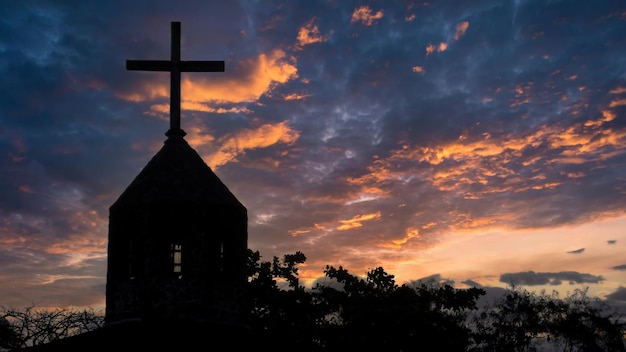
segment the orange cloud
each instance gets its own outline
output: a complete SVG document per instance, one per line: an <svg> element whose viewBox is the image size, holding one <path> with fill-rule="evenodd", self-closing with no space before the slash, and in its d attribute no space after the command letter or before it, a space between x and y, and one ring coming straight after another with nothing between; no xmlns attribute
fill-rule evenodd
<svg viewBox="0 0 626 352"><path fill-rule="evenodd" d="M609 91L610 94L621 94L626 93L626 87L620 87L622 86L615 88Z"/></svg>
<svg viewBox="0 0 626 352"><path fill-rule="evenodd" d="M394 240L389 241L391 242L380 243L379 246L384 248L397 249L401 249L403 245L407 243L409 241L414 238L419 238L419 229L411 227L410 227L406 229L406 231L405 236L400 239Z"/></svg>
<svg viewBox="0 0 626 352"><path fill-rule="evenodd" d="M363 25L369 26L373 24L375 20L377 20L383 17L383 12L381 9L374 14L373 15L372 10L369 6L365 5L354 9L352 16L351 23L358 22L360 21Z"/></svg>
<svg viewBox="0 0 626 352"><path fill-rule="evenodd" d="M626 99L618 99L610 102L609 107L614 107L626 105Z"/></svg>
<svg viewBox="0 0 626 352"><path fill-rule="evenodd" d="M307 234L311 232L311 229L309 228L302 228L304 229L300 229L290 230L289 232L291 236L296 237L302 235Z"/></svg>
<svg viewBox="0 0 626 352"><path fill-rule="evenodd" d="M189 127L185 128L185 130L189 131L187 138L189 144L195 147L206 145L213 142L215 139L215 137L205 132L203 128L196 126L192 125Z"/></svg>
<svg viewBox="0 0 626 352"><path fill-rule="evenodd" d="M340 224L336 229L341 231L350 230L348 229L358 228L363 226L362 222L367 221L373 220L377 220L381 218L381 212L377 212L369 214L362 215L358 215L350 219L346 220L339 220Z"/></svg>
<svg viewBox="0 0 626 352"><path fill-rule="evenodd" d="M442 52L446 50L447 50L448 44L444 42L441 42L436 46L432 44L427 45L426 50L425 48L426 54L426 56L432 55L431 54L436 51L438 52Z"/></svg>
<svg viewBox="0 0 626 352"><path fill-rule="evenodd" d="M216 108L204 103L184 101L181 104L181 109L188 111L199 111L203 112L223 114L224 113L242 113L247 114L253 112L246 107L231 107L227 108L223 107L218 107ZM160 113L165 114L169 114L170 104L155 104L150 107L151 111Z"/></svg>
<svg viewBox="0 0 626 352"><path fill-rule="evenodd" d="M425 73L425 70L423 66L414 66L412 69L412 71L418 73L423 73L421 74Z"/></svg>
<svg viewBox="0 0 626 352"><path fill-rule="evenodd" d="M425 52L426 50L426 56L428 56L434 52L435 50L435 46L431 44L430 44L426 47Z"/></svg>
<svg viewBox="0 0 626 352"><path fill-rule="evenodd" d="M78 261L82 261L82 259L77 260L77 258L89 259L85 257L94 255L100 257L106 254L106 241L103 240L99 241L87 238L83 239L82 235L76 235L63 242L55 243L46 248L46 252L57 254L65 254L63 253L71 254L71 258Z"/></svg>
<svg viewBox="0 0 626 352"><path fill-rule="evenodd" d="M449 45L449 42L441 42L436 46L432 44L428 44L426 48L426 56L428 56L435 52L435 51L440 52L446 51ZM466 32L469 27L469 21L464 21L457 24L455 33L453 39L450 41L455 41L461 38Z"/></svg>
<svg viewBox="0 0 626 352"><path fill-rule="evenodd" d="M192 102L184 101L181 107L183 110L187 110L200 111L212 113L217 113L221 114L226 113L251 113L252 111L246 107L231 107L227 108L221 107L216 108L199 102Z"/></svg>
<svg viewBox="0 0 626 352"><path fill-rule="evenodd" d="M136 89L137 93L132 93L126 94L117 92L116 96L120 99L132 102L141 102L165 97L169 97L169 85L159 83L155 84L154 82L144 81L141 86Z"/></svg>
<svg viewBox="0 0 626 352"><path fill-rule="evenodd" d="M302 235L310 234L316 231L320 231L324 232L327 231L326 227L323 225L317 224L315 224L311 227L304 227L292 230L289 230L289 232L292 237L296 237Z"/></svg>
<svg viewBox="0 0 626 352"><path fill-rule="evenodd" d="M206 162L212 167L215 168L237 159L237 155L244 154L248 150L268 147L279 143L292 144L299 138L300 133L290 128L286 120L280 123L262 125L256 129L246 129L239 131L236 135L223 137L221 145L217 151L205 157Z"/></svg>
<svg viewBox="0 0 626 352"><path fill-rule="evenodd" d="M228 102L233 103L254 101L271 90L275 85L285 83L290 80L297 78L297 69L295 65L295 58L286 56L285 52L281 50L275 50L268 54L260 54L257 58L238 63L236 71L247 72L246 76L223 81L203 77L195 80L185 79L182 85L182 94L185 100L196 102Z"/></svg>
<svg viewBox="0 0 626 352"><path fill-rule="evenodd" d="M469 214L461 213L456 215L454 230L460 232L468 231L471 232L476 229L482 229L486 230L494 227L498 223L504 221L508 221L512 219L508 214L500 214L491 216L481 217L473 217Z"/></svg>
<svg viewBox="0 0 626 352"><path fill-rule="evenodd" d="M469 26L469 22L468 21L464 21L459 23L456 25L456 30L453 40L457 40L465 34Z"/></svg>
<svg viewBox="0 0 626 352"><path fill-rule="evenodd" d="M311 96L310 94L304 94L292 93L283 96L284 100L288 101L291 100L299 100L307 98Z"/></svg>
<svg viewBox="0 0 626 352"><path fill-rule="evenodd" d="M294 57L288 57L284 51L278 49L268 53L263 53L256 57L237 63L233 70L235 74L223 76L194 74L192 79L190 74L183 74L181 85L182 106L195 110L204 111L219 112L220 108L214 106L223 103L236 103L256 101L261 96L271 91L276 85L285 83L298 77ZM118 93L117 96L121 99L134 102L140 102L161 99L169 99L169 82L152 78L137 89L135 93L128 94ZM154 104L153 111L161 113L169 113L169 106L165 104Z"/></svg>
<svg viewBox="0 0 626 352"><path fill-rule="evenodd" d="M509 106L513 107L531 102L531 93L533 89L534 82L527 82L525 83L516 85L515 90L515 99Z"/></svg>
<svg viewBox="0 0 626 352"><path fill-rule="evenodd" d="M321 34L316 24L314 24L315 18L313 18L304 26L299 29L297 37L297 41L296 48L301 50L303 46L315 43L324 42L328 40L328 36Z"/></svg>
<svg viewBox="0 0 626 352"><path fill-rule="evenodd" d="M362 176L345 179L347 183L363 189L381 187L381 194L386 194L394 185L409 182L415 178L426 180L436 189L447 192L455 192L466 199L480 199L490 194L509 192L522 192L535 189L554 189L560 187L564 181L551 179L543 172L545 164L576 164L601 161L623 154L626 149L626 131L615 129L610 123L615 117L615 113L609 110L594 118L564 129L559 125L544 125L524 135L518 136L512 134L472 136L466 133L461 135L457 140L442 144L423 146L407 144L395 150L386 158L376 158ZM459 226L463 228L472 228L478 226L491 226L493 218L474 219ZM521 165L528 167L529 175L523 177L510 165ZM539 147L547 147L546 151L540 155L526 152ZM581 174L567 174L571 178L580 178Z"/></svg>

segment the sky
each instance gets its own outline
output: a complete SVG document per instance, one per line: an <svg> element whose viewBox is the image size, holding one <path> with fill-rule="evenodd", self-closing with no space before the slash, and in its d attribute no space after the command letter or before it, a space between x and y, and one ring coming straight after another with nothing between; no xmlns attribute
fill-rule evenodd
<svg viewBox="0 0 626 352"><path fill-rule="evenodd" d="M320 279L326 265L341 266L358 276L381 265L399 284L427 278L459 287L507 288L512 285L566 295L579 288L616 306L626 305L626 38L626 3L619 1L338 1L7 1L0 3L0 227L0 307L103 307L105 296L109 208L162 145L169 125L169 73L126 71L125 62L130 59L163 60L170 58L170 22L181 21L181 56L183 60L224 60L226 72L182 73L182 125L187 140L248 210L248 246L267 260L301 250L308 258L298 273L306 286Z"/></svg>

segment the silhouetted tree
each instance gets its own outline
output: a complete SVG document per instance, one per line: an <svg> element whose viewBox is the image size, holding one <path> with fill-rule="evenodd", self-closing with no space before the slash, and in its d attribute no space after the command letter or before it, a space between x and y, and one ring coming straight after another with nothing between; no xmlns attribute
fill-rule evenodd
<svg viewBox="0 0 626 352"><path fill-rule="evenodd" d="M589 299L585 290L577 290L565 299L559 299L558 294L547 295L543 292L537 295L522 289L513 287L503 296L496 300L494 304L483 309L471 319L474 331L474 342L472 350L477 351L534 351L546 349L553 351L626 351L624 341L625 326L616 313L598 299L594 300Z"/></svg>
<svg viewBox="0 0 626 352"><path fill-rule="evenodd" d="M320 313L312 295L299 284L298 270L297 265L306 262L306 256L300 252L285 255L281 258L276 257L270 262L262 262L260 253L249 251L250 259L248 263L249 282L246 292L246 322L259 336L261 344L269 345L273 341L282 341L303 350L315 349L315 327ZM280 288L277 280L286 282L288 286Z"/></svg>
<svg viewBox="0 0 626 352"><path fill-rule="evenodd" d="M11 308L7 309L3 307L0 316L0 347L8 349L12 349L39 345L96 329L104 325L104 316L90 309L82 310L65 308L51 309L39 309L34 306L30 306L22 310Z"/></svg>
<svg viewBox="0 0 626 352"><path fill-rule="evenodd" d="M565 299L559 299L557 293L536 295L515 287L486 307L477 308L477 299L486 292L479 288L457 289L446 283L418 281L398 286L395 277L380 267L371 270L363 277L355 276L342 267L327 266L323 272L327 280L307 290L299 283L298 265L306 262L306 256L300 252L262 262L260 252L249 251L246 269L249 280L246 286L243 310L245 322L256 334L259 348L274 346L278 343L300 351L372 351L415 351L434 346L441 351L538 351L542 350L571 351L626 351L624 341L625 325L618 315L599 300L590 300L584 290L578 290ZM0 351L38 345L103 327L104 317L90 310L83 311L67 309L46 310L32 307L23 310L5 309L0 313Z"/></svg>
<svg viewBox="0 0 626 352"><path fill-rule="evenodd" d="M471 332L465 325L468 310L475 309L478 297L484 294L483 290L474 288L466 290L455 289L448 285L438 287L423 285L415 287L407 285L397 286L393 275L387 274L381 266L369 271L364 279L354 276L342 267L336 268L328 266L324 272L328 278L336 280L343 287L335 288L330 285L317 285L314 290L318 299L326 308L326 318L323 334L320 338L322 346L330 351L342 349L363 351L370 350L399 351L418 350L426 346L436 345L439 350L452 351L464 351L469 344Z"/></svg>
<svg viewBox="0 0 626 352"><path fill-rule="evenodd" d="M445 284L440 287L397 285L394 278L381 267L371 270L364 279L353 275L343 268L327 267L323 274L329 279L327 284L319 284L308 290L299 285L297 265L305 262L306 258L302 253L289 254L279 258L275 256L271 262L262 262L260 253L250 251L248 296L248 323L264 341L279 341L300 350L315 351L332 351L343 349L358 351L378 349L387 351L414 350L435 340L446 351L463 351L469 342L470 331L465 325L467 310L474 309L477 298L485 292L479 289L457 290ZM283 281L288 284L280 289L277 281Z"/></svg>
<svg viewBox="0 0 626 352"><path fill-rule="evenodd" d="M6 351L17 348L21 347L23 345L23 341L21 337L17 333L14 329L10 322L5 318L0 318L0 351Z"/></svg>
<svg viewBox="0 0 626 352"><path fill-rule="evenodd" d="M586 295L586 291L577 291L562 301L557 295L536 295L517 288L508 291L491 306L477 308L477 299L486 292L477 288L457 289L446 283L418 281L398 286L393 276L380 267L369 271L364 278L353 275L342 267L327 266L324 272L327 280L308 290L299 285L297 265L305 262L306 257L300 252L263 262L258 252L250 252L249 273L249 323L267 342L274 343L278 341L299 350L314 351L368 351L372 350L399 351L421 350L427 346L436 345L438 350L453 351L538 351L547 348L564 351L624 351L624 325L616 314L598 300L592 301ZM287 283L279 288L279 281Z"/></svg>

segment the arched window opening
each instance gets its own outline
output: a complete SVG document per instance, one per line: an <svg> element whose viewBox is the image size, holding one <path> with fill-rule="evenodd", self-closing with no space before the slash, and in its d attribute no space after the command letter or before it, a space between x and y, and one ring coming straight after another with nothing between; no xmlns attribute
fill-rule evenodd
<svg viewBox="0 0 626 352"><path fill-rule="evenodd" d="M172 269L174 274L178 279L182 278L182 245L180 244L171 244L171 251Z"/></svg>
<svg viewBox="0 0 626 352"><path fill-rule="evenodd" d="M133 254L133 242L129 240L128 255L128 261L129 279L134 281L135 277L134 259Z"/></svg>
<svg viewBox="0 0 626 352"><path fill-rule="evenodd" d="M219 267L220 273L223 273L224 271L224 243L222 242L220 242L220 252Z"/></svg>

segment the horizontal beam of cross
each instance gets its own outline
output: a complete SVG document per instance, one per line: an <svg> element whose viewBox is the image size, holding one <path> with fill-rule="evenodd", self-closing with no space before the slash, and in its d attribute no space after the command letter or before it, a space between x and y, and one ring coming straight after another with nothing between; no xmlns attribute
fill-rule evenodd
<svg viewBox="0 0 626 352"><path fill-rule="evenodd" d="M181 72L225 72L225 65L224 61L181 61L180 46L181 27L180 22L171 22L171 60L126 60L126 70L145 71L163 71L170 72L170 129L166 134L169 138L176 137L182 137L186 134L181 128L180 124L181 86L180 88Z"/></svg>

